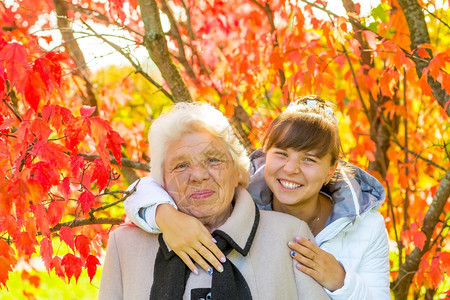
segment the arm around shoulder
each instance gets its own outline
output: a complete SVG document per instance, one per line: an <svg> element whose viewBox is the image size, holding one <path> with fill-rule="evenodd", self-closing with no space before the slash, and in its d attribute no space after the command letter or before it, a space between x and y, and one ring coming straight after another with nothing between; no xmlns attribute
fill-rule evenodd
<svg viewBox="0 0 450 300"><path fill-rule="evenodd" d="M134 188L136 189L124 202L124 207L128 218L135 224L145 231L152 233L161 233L155 221L155 215L156 207L160 204L165 204L167 203L171 205L175 208L177 208L174 202L168 193L155 181L150 177L143 177L131 185L127 190L130 191Z"/></svg>

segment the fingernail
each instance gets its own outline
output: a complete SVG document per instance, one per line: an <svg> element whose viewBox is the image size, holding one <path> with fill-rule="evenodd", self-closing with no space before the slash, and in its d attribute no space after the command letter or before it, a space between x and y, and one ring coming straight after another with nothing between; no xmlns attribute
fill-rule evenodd
<svg viewBox="0 0 450 300"><path fill-rule="evenodd" d="M297 236L299 237L296 237L296 241L300 242L302 240L301 237Z"/></svg>
<svg viewBox="0 0 450 300"><path fill-rule="evenodd" d="M199 274L197 269L194 269L193 272L196 276L197 275Z"/></svg>
<svg viewBox="0 0 450 300"><path fill-rule="evenodd" d="M215 243L217 243L217 240L214 238L212 238L212 241Z"/></svg>
<svg viewBox="0 0 450 300"><path fill-rule="evenodd" d="M299 264L298 264L295 266L299 269L301 269L301 265Z"/></svg>
<svg viewBox="0 0 450 300"><path fill-rule="evenodd" d="M220 260L223 264L224 263L226 262L226 257L221 257Z"/></svg>
<svg viewBox="0 0 450 300"><path fill-rule="evenodd" d="M211 275L213 274L213 271L210 267L207 272Z"/></svg>
<svg viewBox="0 0 450 300"><path fill-rule="evenodd" d="M291 251L290 254L293 256L295 256L296 252L295 251Z"/></svg>
<svg viewBox="0 0 450 300"><path fill-rule="evenodd" d="M223 272L223 270L224 270L222 266L219 266L215 269L217 269L219 273Z"/></svg>
<svg viewBox="0 0 450 300"><path fill-rule="evenodd" d="M288 244L288 246L292 247L294 245L292 241L289 241Z"/></svg>

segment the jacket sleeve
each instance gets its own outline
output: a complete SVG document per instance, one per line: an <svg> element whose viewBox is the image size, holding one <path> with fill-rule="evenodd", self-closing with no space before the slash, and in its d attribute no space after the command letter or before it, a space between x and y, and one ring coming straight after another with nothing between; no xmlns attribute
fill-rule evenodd
<svg viewBox="0 0 450 300"><path fill-rule="evenodd" d="M145 231L151 233L161 233L155 221L155 217L156 207L159 205L168 203L177 209L175 203L168 193L157 183L150 177L144 177L133 183L127 190L130 191L136 186L136 191L127 198L124 202L124 206L127 216L132 222Z"/></svg>
<svg viewBox="0 0 450 300"><path fill-rule="evenodd" d="M102 274L99 291L98 300L110 300L121 299L123 298L122 277L119 254L117 248L117 246L114 231L110 235L107 248Z"/></svg>
<svg viewBox="0 0 450 300"><path fill-rule="evenodd" d="M343 287L333 292L325 289L332 300L349 299L353 300L362 299L370 300L387 299L391 299L389 281L389 252L388 237L383 218L377 211L372 211L367 213L359 226L358 235L366 234L372 232L369 243L366 248L357 272L351 268L348 263L340 261L346 272L346 274Z"/></svg>

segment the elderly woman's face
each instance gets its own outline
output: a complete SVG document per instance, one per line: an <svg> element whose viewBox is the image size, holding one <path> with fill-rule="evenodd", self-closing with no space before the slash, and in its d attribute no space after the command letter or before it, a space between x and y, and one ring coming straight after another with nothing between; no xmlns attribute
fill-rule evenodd
<svg viewBox="0 0 450 300"><path fill-rule="evenodd" d="M220 218L231 211L231 204L235 190L238 184L238 174L226 145L221 139L205 131L184 134L179 140L174 142L169 146L164 165L164 178L165 188L174 200L180 210L199 219L209 219Z"/></svg>

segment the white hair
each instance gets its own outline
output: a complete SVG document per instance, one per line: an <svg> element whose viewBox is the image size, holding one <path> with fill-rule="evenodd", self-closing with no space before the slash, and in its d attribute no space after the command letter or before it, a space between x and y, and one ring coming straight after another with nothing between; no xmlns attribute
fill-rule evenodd
<svg viewBox="0 0 450 300"><path fill-rule="evenodd" d="M181 102L174 105L172 109L167 113L163 114L153 122L150 128L148 136L151 160L150 164L151 172L151 177L155 179L159 184L164 185L164 164L169 145L180 138L184 133L191 132L195 132L199 130L205 130L211 134L223 140L227 146L229 152L232 157L235 166L239 174L239 180L238 182L240 186L247 187L249 180L249 175L248 171L250 162L246 150L234 133L230 124L226 117L218 110L208 104L199 102L189 103L185 102Z"/></svg>

